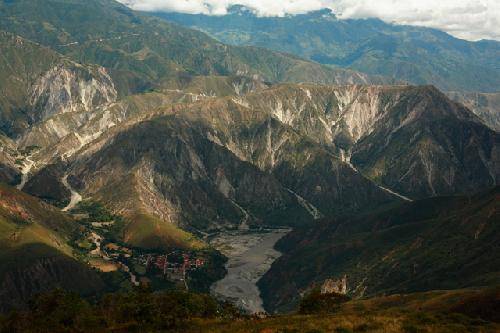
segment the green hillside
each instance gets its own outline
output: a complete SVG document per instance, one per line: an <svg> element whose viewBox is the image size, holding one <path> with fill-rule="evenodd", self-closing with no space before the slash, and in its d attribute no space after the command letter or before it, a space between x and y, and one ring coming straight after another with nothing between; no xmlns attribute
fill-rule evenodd
<svg viewBox="0 0 500 333"><path fill-rule="evenodd" d="M291 56L253 47L235 47L222 44L202 33L192 30L135 12L113 0L93 0L89 1L63 0L23 0L0 2L0 30L8 31L47 46L81 63L98 64L108 69L121 94L147 90L161 85L169 79L181 73L195 75L224 75L233 74L258 75L268 81L309 81L329 83L342 82L385 82L380 78L370 78L365 75L350 71L332 69Z"/></svg>
<svg viewBox="0 0 500 333"><path fill-rule="evenodd" d="M270 271L259 281L267 307L271 311L286 310L300 299L299 294L328 278L338 278L347 274L349 294L353 296L370 296L384 294L406 293L438 289L454 289L476 286L498 285L499 278L498 248L499 192L498 188L468 197L443 197L402 204L391 209L349 219L325 220L314 228L297 230L281 240L278 246L285 254L274 263Z"/></svg>
<svg viewBox="0 0 500 333"><path fill-rule="evenodd" d="M368 300L351 301L326 307L312 313L260 317L240 315L233 307L219 303L209 296L183 292L151 293L146 290L139 290L131 293L111 294L97 301L97 304L85 301L76 295L59 291L42 295L34 300L27 311L19 311L0 318L0 332L38 332L42 331L97 332L175 332L192 333L198 332L217 333L281 333L285 332L310 333L325 333L384 332L388 333L411 332L439 333L444 332L462 333L473 332L489 333L497 332L500 327L498 313L498 299L499 293L498 289L443 291L381 297Z"/></svg>
<svg viewBox="0 0 500 333"><path fill-rule="evenodd" d="M455 38L443 32L433 29L400 25L387 24L377 19L339 19L328 9L300 15L289 15L282 17L259 17L239 6L234 6L228 15L218 16L193 15L177 13L156 13L155 15L180 24L203 31L223 42L235 45L252 45L289 53L324 64L337 67L348 68L375 75L382 75L415 84L433 84L444 90L495 92L500 90L499 54L500 50L500 42L488 41L471 42Z"/></svg>
<svg viewBox="0 0 500 333"><path fill-rule="evenodd" d="M39 200L5 185L0 184L0 306L0 310L4 311L12 307L22 306L37 293L51 290L58 287L86 294L94 294L104 288L104 283L96 273L86 266L73 258L73 250L67 243L73 235L78 232L76 223L70 218L55 208L44 203Z"/></svg>

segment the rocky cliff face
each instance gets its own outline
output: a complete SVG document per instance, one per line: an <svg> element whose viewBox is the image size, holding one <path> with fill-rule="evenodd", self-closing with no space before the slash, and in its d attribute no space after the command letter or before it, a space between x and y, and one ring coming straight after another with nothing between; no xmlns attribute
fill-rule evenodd
<svg viewBox="0 0 500 333"><path fill-rule="evenodd" d="M15 143L9 138L0 134L0 181L9 184L16 184L19 182L20 174L19 166L16 166L16 159L19 155Z"/></svg>
<svg viewBox="0 0 500 333"><path fill-rule="evenodd" d="M357 143L353 150L352 163L370 178L396 191L414 198L422 198L430 196L464 193L494 186L500 173L499 156L499 135L482 124L480 120L469 110L449 100L434 87L421 87L403 95L387 115L381 118L376 129Z"/></svg>
<svg viewBox="0 0 500 333"><path fill-rule="evenodd" d="M264 110L309 138L328 147L334 154L378 183L410 197L420 197L469 191L495 185L499 175L498 152L499 135L484 126L476 116L464 107L451 101L436 89L431 87L394 86L357 86L333 87L284 85L248 95L240 103Z"/></svg>
<svg viewBox="0 0 500 333"><path fill-rule="evenodd" d="M36 121L45 120L53 115L65 113L82 111L89 112L102 105L114 102L117 98L117 94L113 82L105 69L101 67L87 68L75 64L68 68L67 64L61 64L50 69L34 82L29 93L31 107L40 111L33 115Z"/></svg>
<svg viewBox="0 0 500 333"><path fill-rule="evenodd" d="M96 196L107 202L117 210L129 216L140 211L156 216L168 224L197 229L209 229L224 227L237 227L244 223L249 224L289 224L310 218L308 213L298 204L294 196L284 189L277 180L248 163L240 160L225 148L213 143L192 128L191 124L171 116L167 116L138 124L119 134L97 151L84 159L78 160L72 165L72 173L83 181L85 193ZM281 215L286 216L288 220L274 221Z"/></svg>
<svg viewBox="0 0 500 333"><path fill-rule="evenodd" d="M282 85L259 89L242 96L226 84L215 84L226 98L199 90L200 85L194 81L184 86L194 92L172 90L133 97L96 110L92 120L82 124L76 133L70 133L51 150L56 157L60 148L71 167L71 174L82 181L80 189L86 195L101 198L117 211L129 215L146 214L182 228L206 229L238 225L248 213L250 224L270 221L279 225L294 225L297 221L291 219L291 209L302 210L297 219L301 219L305 212L313 219L323 216L344 216L400 200L391 190L412 198L471 191L495 185L498 169L498 135L482 124L469 110L452 102L432 87L388 86L348 86ZM43 172L33 178L33 182L46 185L48 173ZM200 199L208 210L203 210L194 203ZM53 118L64 126L64 114ZM376 182L379 186L362 176L358 170ZM245 182L252 177L258 186ZM180 102L166 107L170 101ZM239 177L237 170L246 170ZM271 174L268 180L262 172ZM57 179L54 188L61 187ZM87 139L79 140L85 134Z"/></svg>
<svg viewBox="0 0 500 333"><path fill-rule="evenodd" d="M20 37L0 32L0 42L4 56L0 62L1 77L0 89L3 93L0 99L0 129L12 137L18 137L27 131L31 126L45 120L54 115L79 111L90 111L99 106L116 100L117 94L113 83L105 69L97 66L84 66L70 61L55 52Z"/></svg>

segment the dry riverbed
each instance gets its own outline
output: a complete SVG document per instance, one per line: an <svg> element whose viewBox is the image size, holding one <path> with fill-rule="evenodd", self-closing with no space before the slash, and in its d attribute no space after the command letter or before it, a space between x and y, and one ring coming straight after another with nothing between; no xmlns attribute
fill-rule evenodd
<svg viewBox="0 0 500 333"><path fill-rule="evenodd" d="M211 239L210 244L223 253L228 259L226 266L228 273L223 279L216 282L211 286L211 291L214 296L230 301L239 307L250 313L255 313L264 312L262 300L260 296L260 292L256 284L259 279L268 271L272 263L282 254L274 249L276 242L290 231L289 229L272 229L274 230L257 231L237 231L225 232L217 235Z"/></svg>

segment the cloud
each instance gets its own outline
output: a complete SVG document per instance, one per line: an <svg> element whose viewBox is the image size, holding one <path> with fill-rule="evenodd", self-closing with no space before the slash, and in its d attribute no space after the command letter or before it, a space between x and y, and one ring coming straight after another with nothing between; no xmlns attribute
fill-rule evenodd
<svg viewBox="0 0 500 333"><path fill-rule="evenodd" d="M460 38L471 40L486 39L500 40L500 0L494 0L355 0L118 0L135 9L147 11L159 11L193 13L200 13L210 15L224 15L231 5L240 4L252 9L258 16L283 16L287 14L298 14L330 7L340 18L365 18L376 17L390 23L424 26L440 29Z"/></svg>

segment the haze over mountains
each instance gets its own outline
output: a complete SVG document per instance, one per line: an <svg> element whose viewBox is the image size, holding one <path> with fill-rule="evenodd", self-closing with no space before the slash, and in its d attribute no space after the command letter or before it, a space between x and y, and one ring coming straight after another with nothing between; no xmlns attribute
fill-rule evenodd
<svg viewBox="0 0 500 333"><path fill-rule="evenodd" d="M174 251L205 256L208 268L184 278L183 286L206 292L225 269L219 253L208 245L212 236L226 232L252 232L272 228L294 228L277 246L285 254L258 283L268 312L293 310L303 294L326 279L349 275L349 296L358 297L392 293L497 286L500 264L494 259L498 252L498 180L500 176L499 103L499 42L466 42L432 29L389 25L377 20L338 20L329 10L281 18L259 18L238 7L223 17L179 14L158 14L161 18L134 11L112 0L0 1L0 183L0 239L0 285L6 301L0 304L3 309L24 305L33 294L59 286L89 295L130 287L140 280L159 290L176 285L151 275L141 258ZM105 261L123 274L102 272ZM120 252L114 257L103 249L108 245ZM14 259L29 253L23 261ZM71 280L84 281L72 286Z"/></svg>

